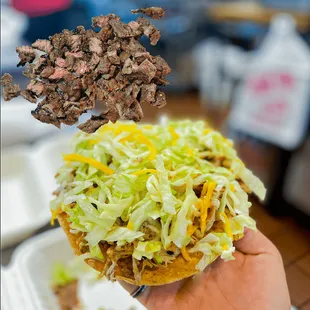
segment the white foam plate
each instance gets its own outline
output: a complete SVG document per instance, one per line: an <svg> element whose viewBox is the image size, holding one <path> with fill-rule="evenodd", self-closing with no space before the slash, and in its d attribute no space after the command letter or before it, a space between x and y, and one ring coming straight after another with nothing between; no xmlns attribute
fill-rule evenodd
<svg viewBox="0 0 310 310"><path fill-rule="evenodd" d="M32 238L25 242L17 248L13 255L12 265L9 268L1 269L1 275L3 280L1 290L6 297L1 300L1 309L5 310L18 309L35 310L48 309L53 310L59 309L58 302L50 287L50 277L53 264L57 262L67 262L73 258L72 251L64 234L61 228L57 228ZM118 283L112 283L107 281L99 281L94 284L88 282L82 279L79 284L78 291L79 297L85 310L97 310L100 308L112 310L119 310L133 309L140 310L145 309L137 300L132 298Z"/></svg>
<svg viewBox="0 0 310 310"><path fill-rule="evenodd" d="M8 149L2 151L1 162L1 249L11 244L19 241L28 236L34 231L48 222L49 215L48 208L44 207L43 203L41 187L37 178L33 177L33 173L36 168L33 166L32 155L29 149L22 147L16 147Z"/></svg>
<svg viewBox="0 0 310 310"><path fill-rule="evenodd" d="M35 166L38 168L34 170L35 174L35 178L43 185L42 187L44 202L47 206L49 203L53 197L52 193L57 189L57 183L56 185L55 175L57 171L63 163L62 154L70 152L70 147L72 136L71 134L60 134L50 137L50 138L38 143L35 148L34 154Z"/></svg>
<svg viewBox="0 0 310 310"><path fill-rule="evenodd" d="M49 203L52 198L52 193L57 187L54 177L55 173L62 163L62 159L61 154L69 150L70 139L71 135L60 136L56 135L35 145L30 148L23 146L19 146L4 148L1 155L1 248L4 248L30 236L34 232L49 222L50 218Z"/></svg>

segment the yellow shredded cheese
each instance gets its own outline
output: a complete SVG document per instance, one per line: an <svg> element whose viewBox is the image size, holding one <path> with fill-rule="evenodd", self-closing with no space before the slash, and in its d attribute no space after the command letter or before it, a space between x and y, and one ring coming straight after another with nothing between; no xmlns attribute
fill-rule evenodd
<svg viewBox="0 0 310 310"><path fill-rule="evenodd" d="M151 125L145 125L144 124L143 129L145 129L149 130L153 128L153 126Z"/></svg>
<svg viewBox="0 0 310 310"><path fill-rule="evenodd" d="M179 138L179 136L175 131L173 127L169 126L168 129L169 132L172 138L172 143L175 144L176 144L176 143Z"/></svg>
<svg viewBox="0 0 310 310"><path fill-rule="evenodd" d="M190 225L187 229L187 235L190 236L196 231L198 227L194 225Z"/></svg>
<svg viewBox="0 0 310 310"><path fill-rule="evenodd" d="M228 236L228 237L232 238L233 236L229 220L226 214L224 213L226 212L221 212L221 215L224 219L225 220L224 225L224 229L226 233Z"/></svg>
<svg viewBox="0 0 310 310"><path fill-rule="evenodd" d="M156 149L152 143L151 143L149 139L148 140L145 136L141 135L138 135L137 138L138 141L146 145L148 148L150 152L148 159L151 160L155 159L156 155L157 154Z"/></svg>
<svg viewBox="0 0 310 310"><path fill-rule="evenodd" d="M136 130L137 131L132 131L132 133L126 137L123 138L119 141L122 142L129 141L135 139L139 141L140 143L145 144L148 148L150 152L148 159L151 160L155 159L156 155L157 154L156 149L149 139L146 138L140 131Z"/></svg>
<svg viewBox="0 0 310 310"><path fill-rule="evenodd" d="M127 227L128 229L133 230L134 228L134 226L132 222L128 222Z"/></svg>
<svg viewBox="0 0 310 310"><path fill-rule="evenodd" d="M211 205L211 200L216 184L214 181L210 181L209 183L208 181L208 187L206 196L202 200L202 206L200 224L201 232L204 233L206 228L206 222L208 211L208 209Z"/></svg>
<svg viewBox="0 0 310 310"><path fill-rule="evenodd" d="M96 140L94 139L92 140L88 140L88 146L91 147L91 146L96 144L100 142L100 140Z"/></svg>
<svg viewBox="0 0 310 310"><path fill-rule="evenodd" d="M241 234L237 234L233 236L234 241L237 241L244 237L244 233L239 233Z"/></svg>
<svg viewBox="0 0 310 310"><path fill-rule="evenodd" d="M203 131L203 134L207 134L211 132L213 130L209 128L206 129Z"/></svg>
<svg viewBox="0 0 310 310"><path fill-rule="evenodd" d="M52 215L51 217L50 224L53 226L55 222L55 219L57 219L57 216L61 213L62 209L61 208L61 204L57 209L53 210L51 210Z"/></svg>
<svg viewBox="0 0 310 310"><path fill-rule="evenodd" d="M229 248L230 247L226 244L222 246L223 250L228 250Z"/></svg>
<svg viewBox="0 0 310 310"><path fill-rule="evenodd" d="M140 170L132 173L134 175L139 176L144 174L149 173L157 174L157 170L153 169L142 169L144 170Z"/></svg>
<svg viewBox="0 0 310 310"><path fill-rule="evenodd" d="M109 175L113 174L114 172L115 171L100 162L92 158L85 157L81 155L77 154L68 154L63 157L65 161L73 161L85 163L96 168Z"/></svg>
<svg viewBox="0 0 310 310"><path fill-rule="evenodd" d="M185 246L184 245L181 249L181 253L183 257L186 261L190 261L191 259L189 255Z"/></svg>
<svg viewBox="0 0 310 310"><path fill-rule="evenodd" d="M208 182L205 182L203 186L203 187L200 197L202 198L206 195L208 187Z"/></svg>
<svg viewBox="0 0 310 310"><path fill-rule="evenodd" d="M195 205L194 205L197 210L200 210L201 208L201 203L202 203L201 199L198 199L198 200Z"/></svg>
<svg viewBox="0 0 310 310"><path fill-rule="evenodd" d="M235 192L236 191L234 185L235 184L230 184L230 188L232 192Z"/></svg>
<svg viewBox="0 0 310 310"><path fill-rule="evenodd" d="M127 132L136 133L141 133L141 131L137 129L137 128L136 124L123 124L125 125L120 125L116 128L114 132L115 134L116 135L117 135L125 131Z"/></svg>
<svg viewBox="0 0 310 310"><path fill-rule="evenodd" d="M97 130L97 134L98 132L101 136L102 135L108 131L112 131L114 130L112 126L108 124L102 126Z"/></svg>

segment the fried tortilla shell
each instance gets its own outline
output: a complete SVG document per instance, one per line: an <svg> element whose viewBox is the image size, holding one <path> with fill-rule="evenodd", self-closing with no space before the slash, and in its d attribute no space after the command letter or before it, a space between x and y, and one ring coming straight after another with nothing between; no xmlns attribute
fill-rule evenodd
<svg viewBox="0 0 310 310"><path fill-rule="evenodd" d="M140 282L136 282L133 273L127 271L132 269L131 259L123 260L123 262L116 267L114 275L117 280L123 280L131 284L142 285L155 286L167 284L187 278L194 275L199 272L196 268L197 264L202 257L202 253L191 254L191 261L186 261L181 254L173 261L167 265L163 265L151 268L146 266L142 273ZM79 247L83 237L82 233L74 234L71 233L69 223L67 220L67 214L63 212L57 216L60 224L67 236L75 254L78 255L85 253L85 249ZM100 272L105 268L105 262L96 259L90 258L85 260L88 265Z"/></svg>

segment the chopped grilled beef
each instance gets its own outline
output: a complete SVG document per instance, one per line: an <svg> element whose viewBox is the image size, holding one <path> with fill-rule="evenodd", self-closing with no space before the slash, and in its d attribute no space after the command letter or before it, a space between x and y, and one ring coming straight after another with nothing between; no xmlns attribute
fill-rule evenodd
<svg viewBox="0 0 310 310"><path fill-rule="evenodd" d="M14 98L19 96L21 92L21 90L20 86L16 84L12 84L13 82L13 78L9 73L8 75L7 73L3 75L1 79L1 84L3 87L3 96L5 101L8 101Z"/></svg>
<svg viewBox="0 0 310 310"><path fill-rule="evenodd" d="M142 8L130 11L134 14L142 13L152 18L153 19L159 19L163 18L165 14L165 10L163 8L159 7L152 7L148 8Z"/></svg>
<svg viewBox="0 0 310 310"><path fill-rule="evenodd" d="M171 72L168 65L160 56L152 56L142 45L139 40L143 34L150 39L151 44L155 45L160 37L159 31L145 18L141 17L127 24L123 23L117 15L110 14L106 16L98 16L93 18L92 23L94 28L99 28L98 32L92 29L85 30L84 26L78 26L74 31L64 30L46 40L37 40L30 46L21 46L16 49L20 58L20 65L26 66L23 74L31 80L26 90L21 90L18 85L13 85L13 78L5 74L1 80L5 100L9 100L20 95L29 101L34 103L38 102L37 108L31 112L33 116L42 122L53 124L59 128L62 123L69 125L77 123L80 115L94 108L96 100L102 104L105 112L98 116L93 116L85 123L78 126L82 130L90 134L109 121L115 122L119 119L128 119L136 121L140 121L143 116L141 104L149 103L154 106L161 107L165 105L166 101L164 93L158 90L158 86L167 84L165 76ZM163 17L164 10L155 7L138 10L134 10L133 13L142 13L156 19Z"/></svg>
<svg viewBox="0 0 310 310"><path fill-rule="evenodd" d="M35 50L32 47L28 46L21 46L16 48L16 52L17 52L20 59L20 61L18 65L16 66L23 66L27 63L32 63L36 56Z"/></svg>

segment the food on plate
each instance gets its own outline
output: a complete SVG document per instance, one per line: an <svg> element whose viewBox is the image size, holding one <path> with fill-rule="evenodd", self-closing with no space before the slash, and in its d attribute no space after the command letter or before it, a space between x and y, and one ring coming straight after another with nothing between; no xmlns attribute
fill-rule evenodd
<svg viewBox="0 0 310 310"><path fill-rule="evenodd" d="M74 258L65 263L61 262L56 262L52 265L51 276L51 287L58 300L58 303L61 309L62 310L73 310L84 309L82 302L79 297L80 296L79 291L80 281L82 280L86 281L91 284L98 281L98 272L88 266L84 261L83 256L75 256Z"/></svg>
<svg viewBox="0 0 310 310"><path fill-rule="evenodd" d="M53 265L52 276L52 289L58 300L58 303L61 310L69 310L76 309L74 310L82 309L78 295L78 280L73 270L69 268L62 263L57 263Z"/></svg>
<svg viewBox="0 0 310 310"><path fill-rule="evenodd" d="M72 30L65 30L45 40L38 39L30 46L21 46L16 48L20 61L18 66L25 66L24 75L31 80L25 90L13 82L12 76L6 73L1 79L4 100L8 101L21 95L27 100L38 105L31 113L35 118L44 123L49 123L59 127L63 124L72 125L77 123L81 114L94 109L96 101L101 103L102 114L94 115L84 123L79 125L80 129L90 134L109 121L114 122L119 119L126 119L138 122L143 117L142 104L148 104L160 108L166 104L166 98L164 92L157 87L168 85L166 77L172 70L163 58L151 55L139 41L142 36L148 37L152 46L156 45L160 38L160 33L150 21L143 17L125 24L114 13L106 16L97 16L92 19L92 25L94 29L86 29L81 25ZM133 13L143 13L152 18L159 19L164 16L164 9L153 7L144 9L133 10Z"/></svg>
<svg viewBox="0 0 310 310"><path fill-rule="evenodd" d="M64 154L64 165L58 170L56 177L59 187L55 192L56 198L51 202L52 222L57 218L68 237L71 245L77 255L83 255L87 264L111 280L122 280L139 285L162 285L183 279L202 271L218 257L225 260L233 260L234 247L233 242L243 237L245 227L256 230L255 222L249 215L249 195L253 193L261 199L265 197L266 191L261 181L250 172L238 157L233 147L233 142L225 138L202 121L173 121L160 125L139 125L133 122L118 121L101 126L95 133L89 134L80 132L73 137L71 154Z"/></svg>

